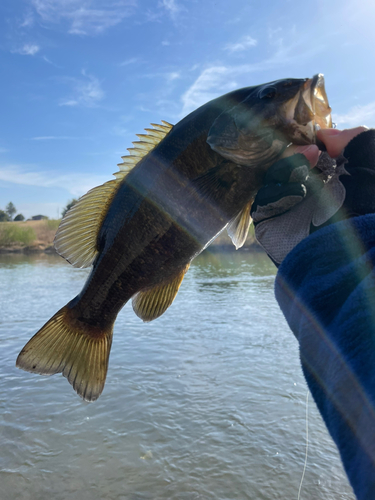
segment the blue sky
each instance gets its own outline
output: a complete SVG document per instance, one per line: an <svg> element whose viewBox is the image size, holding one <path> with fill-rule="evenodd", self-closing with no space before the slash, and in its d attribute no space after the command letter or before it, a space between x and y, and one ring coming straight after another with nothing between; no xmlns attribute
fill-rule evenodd
<svg viewBox="0 0 375 500"><path fill-rule="evenodd" d="M41 213L55 219L69 200L110 179L126 150L149 123L164 120L174 123L203 103L230 90L287 77L307 77L319 72L324 73L334 120L340 128L364 124L375 127L375 2L371 0L314 0L310 2L291 0L37 0L2 0L0 4L0 52L2 75L0 82L0 210L11 200L26 217Z"/></svg>

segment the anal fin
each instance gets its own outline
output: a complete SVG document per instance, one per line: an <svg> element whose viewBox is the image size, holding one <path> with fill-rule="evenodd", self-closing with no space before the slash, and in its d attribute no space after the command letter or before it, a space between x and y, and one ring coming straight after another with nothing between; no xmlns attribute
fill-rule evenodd
<svg viewBox="0 0 375 500"><path fill-rule="evenodd" d="M148 322L161 316L173 302L176 296L185 274L191 264L188 264L179 274L178 276L169 281L161 283L161 284L149 289L137 293L132 300L132 304L134 311L144 322Z"/></svg>

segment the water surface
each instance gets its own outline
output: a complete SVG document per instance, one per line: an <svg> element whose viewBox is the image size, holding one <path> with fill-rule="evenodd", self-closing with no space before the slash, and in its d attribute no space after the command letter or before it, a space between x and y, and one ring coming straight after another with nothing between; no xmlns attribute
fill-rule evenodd
<svg viewBox="0 0 375 500"><path fill-rule="evenodd" d="M135 316L129 303L121 312L116 322L106 386L99 400L91 404L81 401L63 376L42 377L15 369L15 358L25 342L61 307L79 292L88 271L74 269L57 256L0 256L0 300L3 307L0 322L0 341L2 360L0 367L0 499L39 500L120 500L167 499L171 500L296 499L303 469L305 454L307 388L299 366L298 346L273 297L274 267L263 254L245 253L211 254L206 252L194 261L171 308L158 320L145 324ZM336 449L310 396L308 406L309 445L307 466L300 499L354 500Z"/></svg>

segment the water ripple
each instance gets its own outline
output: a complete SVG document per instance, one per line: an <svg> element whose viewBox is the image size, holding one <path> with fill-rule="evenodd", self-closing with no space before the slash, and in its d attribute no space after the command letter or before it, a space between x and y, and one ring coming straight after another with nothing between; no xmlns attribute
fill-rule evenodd
<svg viewBox="0 0 375 500"><path fill-rule="evenodd" d="M163 500L215 500L296 498L303 467L305 448L305 408L306 386L299 367L297 343L286 325L273 296L274 266L261 254L234 253L225 255L204 253L191 266L175 302L161 319L144 325L127 305L117 319L106 387L101 397L94 405L81 401L62 376L41 377L17 370L14 365L17 354L23 345L53 313L79 292L88 271L74 269L55 256L2 256L0 260L0 300L4 305L0 325L0 343L3 359L0 369L0 465L1 499L37 500L96 500ZM338 454L312 402L309 411L310 440L308 463L301 498L354 500L354 496L343 472Z"/></svg>

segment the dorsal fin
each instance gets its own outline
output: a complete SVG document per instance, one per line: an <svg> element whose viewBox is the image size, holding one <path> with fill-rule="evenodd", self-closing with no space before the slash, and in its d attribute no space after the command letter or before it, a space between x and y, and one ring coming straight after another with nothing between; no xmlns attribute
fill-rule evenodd
<svg viewBox="0 0 375 500"><path fill-rule="evenodd" d="M136 134L140 141L133 142L134 148L128 148L130 155L122 156L123 162L118 164L120 171L114 174L116 178L121 179L126 176L129 171L136 166L138 162L152 150L156 145L160 143L173 127L170 123L162 120L163 125L152 123L153 129L147 128L145 130L148 134Z"/></svg>
<svg viewBox="0 0 375 500"><path fill-rule="evenodd" d="M57 252L75 267L84 268L90 266L95 258L97 253L96 242L98 233L109 205L118 186L118 180L113 180L94 188L84 195L79 200L66 214L60 224L55 236L54 245Z"/></svg>
<svg viewBox="0 0 375 500"><path fill-rule="evenodd" d="M88 267L92 264L98 252L97 247L97 239L100 229L112 200L121 182L126 176L137 164L145 156L169 133L173 126L167 122L162 121L163 125L152 124L152 129L145 129L148 134L136 134L141 140L133 142L134 148L128 148L130 155L122 157L123 162L119 164L119 172L114 173L115 179L94 188L83 196L79 200L65 215L55 235L54 245L57 252L75 267L83 268Z"/></svg>

